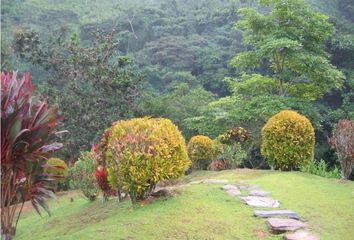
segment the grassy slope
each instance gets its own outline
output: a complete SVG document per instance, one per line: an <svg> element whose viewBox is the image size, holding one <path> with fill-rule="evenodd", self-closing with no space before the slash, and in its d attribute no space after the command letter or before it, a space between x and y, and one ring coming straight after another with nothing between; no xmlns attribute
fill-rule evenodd
<svg viewBox="0 0 354 240"><path fill-rule="evenodd" d="M128 201L118 204L114 199L105 204L99 200L91 204L77 195L76 191L59 198L58 202L51 202L52 217L45 216L41 218L32 210L26 211L19 223L16 240L24 239L28 240L35 239L176 239L281 239L281 236L273 236L268 234L263 220L252 217L252 209L242 203L237 199L230 197L220 190L218 185L207 185L201 184L184 188L175 197L133 207ZM258 185L267 190L272 191L274 196L280 200L283 206L299 212L304 219L308 221L315 231L321 234L321 239L336 240L350 240L354 234L354 182L343 183L337 180L323 178L302 173L284 173L264 171L238 170L236 171L210 172L197 172L183 180L195 180L208 177L225 178L235 182L244 181ZM74 202L70 202L70 197L74 197Z"/></svg>

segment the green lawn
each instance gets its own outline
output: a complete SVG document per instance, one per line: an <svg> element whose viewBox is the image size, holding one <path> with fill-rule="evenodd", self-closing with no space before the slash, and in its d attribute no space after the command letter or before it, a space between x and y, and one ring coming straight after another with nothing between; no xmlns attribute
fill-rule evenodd
<svg viewBox="0 0 354 240"><path fill-rule="evenodd" d="M143 205L132 206L130 202L118 203L113 199L105 203L100 200L91 203L80 197L77 192L66 193L56 202L51 202L52 216L37 216L33 210L26 211L19 223L17 233L16 240L47 239L142 239L239 239L243 240L252 239L282 239L282 235L272 235L268 233L264 220L253 217L253 210L235 198L229 196L218 188L222 185L212 184L200 184L181 188L175 196L170 198L157 200ZM343 182L333 179L328 179L298 172L282 172L243 170L232 170L220 172L197 172L180 180L185 182L208 178L217 178L228 179L234 182L244 181L261 187L265 190L272 192L274 197L280 200L282 206L298 212L304 220L308 221L313 230L321 235L321 239L336 240L352 240L354 235L354 182ZM72 203L69 198L75 198Z"/></svg>

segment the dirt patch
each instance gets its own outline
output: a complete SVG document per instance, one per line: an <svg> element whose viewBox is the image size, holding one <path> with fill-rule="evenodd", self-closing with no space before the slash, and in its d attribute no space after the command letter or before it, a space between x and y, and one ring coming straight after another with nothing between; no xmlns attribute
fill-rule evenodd
<svg viewBox="0 0 354 240"><path fill-rule="evenodd" d="M178 179L171 179L163 181L162 181L157 184L157 188L162 188L164 187L176 185L180 183L181 181Z"/></svg>
<svg viewBox="0 0 354 240"><path fill-rule="evenodd" d="M257 230L256 231L256 235L258 238L259 239L265 239L267 237L267 233L263 230L259 230L261 229Z"/></svg>
<svg viewBox="0 0 354 240"><path fill-rule="evenodd" d="M30 201L26 201L28 202L25 202L22 210L22 213L26 213L34 209L33 208L31 201L30 203ZM19 210L21 206L19 204L18 210Z"/></svg>
<svg viewBox="0 0 354 240"><path fill-rule="evenodd" d="M156 191L153 193L146 199L139 201L138 204L142 205L146 205L151 203L157 200L166 200L170 198L180 194L180 191L177 190L172 187L164 187L166 188L161 188Z"/></svg>

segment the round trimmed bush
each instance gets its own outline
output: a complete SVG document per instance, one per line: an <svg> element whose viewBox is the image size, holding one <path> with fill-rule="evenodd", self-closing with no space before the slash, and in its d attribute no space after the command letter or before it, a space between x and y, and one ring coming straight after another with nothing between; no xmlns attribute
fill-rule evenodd
<svg viewBox="0 0 354 240"><path fill-rule="evenodd" d="M178 129L170 120L161 118L146 118L137 118L129 120L116 122L112 127L107 149L106 154L106 160L109 171L112 175L108 179L115 179L109 183L114 187L121 188L129 194L133 202L147 197L152 192L159 181L180 177L190 165L190 161L188 157L185 141L181 133Z"/></svg>
<svg viewBox="0 0 354 240"><path fill-rule="evenodd" d="M206 169L215 155L215 151L214 144L213 140L206 136L200 135L198 135L191 138L188 144L188 152L189 156L193 163L196 168L202 169Z"/></svg>
<svg viewBox="0 0 354 240"><path fill-rule="evenodd" d="M303 166L313 160L314 154L315 136L314 129L310 121L305 117L294 111L284 110L270 118L263 128L262 131L262 142L261 151L263 156L267 157L270 164L283 170L289 170Z"/></svg>
<svg viewBox="0 0 354 240"><path fill-rule="evenodd" d="M45 173L53 175L52 179L53 178L57 180L57 182L64 182L66 177L68 176L68 167L66 163L62 160L58 158L49 158L47 162L47 164L53 166L45 169Z"/></svg>

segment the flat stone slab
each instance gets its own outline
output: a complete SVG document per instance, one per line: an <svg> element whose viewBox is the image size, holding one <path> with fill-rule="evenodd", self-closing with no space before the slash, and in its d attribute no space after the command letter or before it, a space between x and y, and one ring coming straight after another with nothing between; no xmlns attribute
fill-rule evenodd
<svg viewBox="0 0 354 240"><path fill-rule="evenodd" d="M241 199L245 201L249 206L256 207L264 207L275 208L279 207L280 204L278 200L275 200L271 198L267 197L252 196L248 196L246 197L241 197Z"/></svg>
<svg viewBox="0 0 354 240"><path fill-rule="evenodd" d="M286 217L294 219L299 219L299 217L297 213L290 210L255 210L254 212L255 216L262 218L280 217Z"/></svg>
<svg viewBox="0 0 354 240"><path fill-rule="evenodd" d="M229 184L225 185L220 189L225 190L239 190L237 186Z"/></svg>
<svg viewBox="0 0 354 240"><path fill-rule="evenodd" d="M320 237L315 234L312 233L305 230L300 230L293 233L289 233L285 234L284 239L287 240L320 240Z"/></svg>
<svg viewBox="0 0 354 240"><path fill-rule="evenodd" d="M232 189L225 191L231 196L237 196L241 195L241 192L237 189Z"/></svg>
<svg viewBox="0 0 354 240"><path fill-rule="evenodd" d="M295 231L299 229L307 227L307 224L300 221L299 220L282 218L268 218L267 221L268 226L272 232L276 233L280 233L288 231Z"/></svg>
<svg viewBox="0 0 354 240"><path fill-rule="evenodd" d="M203 183L216 184L224 184L229 182L228 180L222 179L207 179L203 181Z"/></svg>
<svg viewBox="0 0 354 240"><path fill-rule="evenodd" d="M266 197L271 195L271 193L269 192L264 191L260 190L254 190L250 191L249 195L254 196Z"/></svg>
<svg viewBox="0 0 354 240"><path fill-rule="evenodd" d="M245 190L259 190L259 187L255 186L251 186L242 185L238 186L240 188L238 189Z"/></svg>

